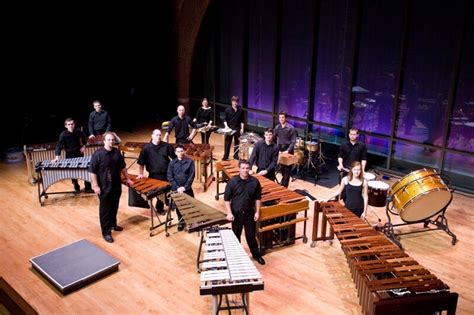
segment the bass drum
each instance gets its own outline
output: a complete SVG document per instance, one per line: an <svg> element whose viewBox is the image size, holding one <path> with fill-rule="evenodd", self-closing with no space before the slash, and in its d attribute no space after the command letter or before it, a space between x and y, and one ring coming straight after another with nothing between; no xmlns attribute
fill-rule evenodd
<svg viewBox="0 0 474 315"><path fill-rule="evenodd" d="M389 192L393 205L397 210L402 220L406 222L414 222L423 221L433 216L444 209L450 202L452 198L452 194L450 190L438 173L434 170L428 169L422 169L410 173L402 178L392 186Z"/></svg>

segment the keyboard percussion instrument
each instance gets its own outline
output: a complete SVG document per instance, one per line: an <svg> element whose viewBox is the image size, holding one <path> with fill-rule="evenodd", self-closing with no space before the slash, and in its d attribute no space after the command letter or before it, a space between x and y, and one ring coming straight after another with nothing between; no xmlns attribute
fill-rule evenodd
<svg viewBox="0 0 474 315"><path fill-rule="evenodd" d="M38 175L37 178L38 195L40 204L43 205L42 197L43 198L47 199L49 194L77 193L75 191L59 192L51 192L47 193L48 188L56 182L66 179L80 179L91 182L91 177L88 168L91 160L91 156L86 156L82 157L64 159L60 159L57 161L49 160L45 160L37 163L35 169Z"/></svg>
<svg viewBox="0 0 474 315"><path fill-rule="evenodd" d="M129 202L129 206L136 206L141 207L142 202L130 201L135 199L130 197L135 193L148 202L150 210L150 222L149 235L154 236L153 230L165 224L165 230L166 236L169 236L167 229L172 220L169 210L163 222L161 219L153 203L154 198L159 198L164 204L166 201L166 195L171 189L169 182L145 177L137 180L137 175L132 174L128 174L129 177L133 182L132 186L128 186L124 177L122 175L122 183L129 187ZM155 217L156 217L158 224L154 222Z"/></svg>
<svg viewBox="0 0 474 315"><path fill-rule="evenodd" d="M259 247L262 254L267 250L276 247L292 244L298 239L303 239L304 244L307 242L306 231L307 212L309 208L309 203L304 196L272 181L263 176L255 175L262 187L262 194L261 199L262 205L260 211L260 217L257 223L257 236L259 243ZM239 175L238 161L233 160L231 161L219 161L216 165L217 176L216 195L215 197L217 201L221 193L219 191L219 183L225 183L234 176ZM295 232L296 228L296 224L303 221L303 234L297 237Z"/></svg>
<svg viewBox="0 0 474 315"><path fill-rule="evenodd" d="M249 294L250 292L264 289L264 282L260 273L244 249L231 229L209 229L206 234L203 257L202 270L200 274L200 295L212 295L212 314L218 314L220 310L226 310L230 311L236 309L243 309L244 314L249 314ZM229 301L228 294L240 294L242 303L239 305L230 305ZM227 305L223 307L223 296Z"/></svg>
<svg viewBox="0 0 474 315"><path fill-rule="evenodd" d="M328 239L336 235L347 260L352 276L358 292L359 301L364 315L401 314L432 314L445 311L449 314L455 314L457 304L458 294L451 292L447 285L388 239L383 233L377 231L368 223L337 202L315 203L315 213L323 213L324 221L320 228L326 228L326 223L329 223L331 231ZM317 230L320 226L316 225L312 228Z"/></svg>

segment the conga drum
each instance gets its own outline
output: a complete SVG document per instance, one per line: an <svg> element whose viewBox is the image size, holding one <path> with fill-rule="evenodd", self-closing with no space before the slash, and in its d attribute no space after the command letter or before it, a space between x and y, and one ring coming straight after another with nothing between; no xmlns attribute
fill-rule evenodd
<svg viewBox="0 0 474 315"><path fill-rule="evenodd" d="M368 204L375 207L384 207L386 206L387 198L387 194L390 187L387 183L380 181L370 180L372 181L368 181Z"/></svg>
<svg viewBox="0 0 474 315"><path fill-rule="evenodd" d="M422 169L410 173L402 178L392 186L389 192L393 205L398 212L402 220L406 222L414 222L423 221L433 216L443 210L450 202L452 198L452 194L450 190L438 173L434 170L428 169Z"/></svg>

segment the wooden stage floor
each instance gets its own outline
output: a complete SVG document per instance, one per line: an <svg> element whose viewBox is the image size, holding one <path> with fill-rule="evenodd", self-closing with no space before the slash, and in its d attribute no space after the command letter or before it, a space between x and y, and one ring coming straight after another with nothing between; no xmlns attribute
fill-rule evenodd
<svg viewBox="0 0 474 315"><path fill-rule="evenodd" d="M109 244L103 240L100 232L98 214L98 199L93 195L51 195L42 208L37 200L37 188L28 182L25 163L12 164L0 164L0 275L41 314L107 314L209 314L211 310L211 296L199 296L199 275L196 271L195 260L200 236L177 231L175 227L171 228L171 235L166 238L162 228L155 237L149 237L149 210L127 207L128 193L124 188L118 215L118 223L126 229L122 232L113 232L115 243ZM250 294L251 314L362 314L355 287L350 275L349 269L338 242L319 242L315 248L298 240L294 245L267 253L265 266L256 265L265 280L265 290ZM474 279L474 216L473 199L454 193L454 199L447 212L450 226L458 238L458 243L452 247L450 237L442 231L414 234L402 238L402 244L408 253L447 284L460 295L457 314L474 314L474 297L472 290ZM66 296L60 294L30 268L29 258L83 238L89 240L121 261L119 271ZM316 198L326 198L335 190L297 180L290 183L290 189L306 189ZM196 181L194 187L197 198L220 210L224 210L224 200L215 201L215 182L205 194ZM143 130L135 133L119 133L124 141L148 141L151 130ZM371 223L377 224L377 214L385 223L386 217L384 208L370 208L368 219ZM223 137L213 133L211 140L215 145L215 157L221 159L223 149ZM52 186L55 191L73 188L69 180ZM310 218L307 233L310 239L312 227ZM137 169L135 164L130 171L136 174ZM243 241L244 249L248 251L247 244ZM298 227L297 232L301 233L302 228ZM310 217L314 214L311 206Z"/></svg>

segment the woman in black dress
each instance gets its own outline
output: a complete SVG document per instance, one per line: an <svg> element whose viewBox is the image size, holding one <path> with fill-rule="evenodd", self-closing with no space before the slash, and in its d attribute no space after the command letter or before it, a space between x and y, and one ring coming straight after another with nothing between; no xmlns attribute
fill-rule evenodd
<svg viewBox="0 0 474 315"><path fill-rule="evenodd" d="M203 98L202 103L202 107L199 108L196 115L195 119L193 120L199 128L206 127L200 133L201 133L202 144L207 144L209 143L209 139L212 132L211 125L212 127L212 119L213 111L211 107L209 106L207 98Z"/></svg>
<svg viewBox="0 0 474 315"><path fill-rule="evenodd" d="M345 196L344 203L345 207L351 211L355 214L360 217L363 215L365 217L366 212L368 203L368 187L367 180L364 179L363 174L361 163L358 161L354 161L351 166L350 170L347 176L342 179L337 193L328 199L330 200L341 194L341 193L345 188Z"/></svg>

